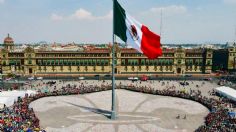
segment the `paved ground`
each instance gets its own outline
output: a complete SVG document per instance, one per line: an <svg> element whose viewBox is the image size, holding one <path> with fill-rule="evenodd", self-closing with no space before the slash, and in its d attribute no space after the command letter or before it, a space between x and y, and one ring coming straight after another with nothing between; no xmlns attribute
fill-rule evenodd
<svg viewBox="0 0 236 132"><path fill-rule="evenodd" d="M70 96L50 97L40 99L35 101L30 104L30 107L33 107L40 120L41 126L49 132L65 132L63 131L72 132L157 132L164 132L168 131L179 132L192 131L199 127L204 122L204 118L209 112L205 107L198 103L191 101L177 98L158 96L121 90L117 90L116 95L117 103L116 105L118 113L118 118L115 122L107 118L107 114L111 106L111 91L100 92L83 95ZM157 81L155 85L149 84L152 86L159 86ZM178 114L180 115L180 119L175 119ZM186 115L187 119L182 119ZM205 90L207 91L208 85Z"/></svg>

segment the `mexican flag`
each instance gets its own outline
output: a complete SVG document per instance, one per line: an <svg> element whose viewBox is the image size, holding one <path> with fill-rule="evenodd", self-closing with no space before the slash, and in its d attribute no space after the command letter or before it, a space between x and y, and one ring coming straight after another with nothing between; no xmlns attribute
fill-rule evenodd
<svg viewBox="0 0 236 132"><path fill-rule="evenodd" d="M114 34L129 45L145 55L150 59L156 59L157 57L162 55L161 45L160 40L160 36L156 34L151 31L144 25L140 23L133 18L128 14L126 12L119 3L115 0L114 5Z"/></svg>

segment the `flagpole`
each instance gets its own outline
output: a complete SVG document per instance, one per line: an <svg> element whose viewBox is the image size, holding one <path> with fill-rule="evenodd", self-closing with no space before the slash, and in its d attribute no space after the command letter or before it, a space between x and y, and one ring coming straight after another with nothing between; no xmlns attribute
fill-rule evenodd
<svg viewBox="0 0 236 132"><path fill-rule="evenodd" d="M116 119L116 115L115 102L116 102L115 99L115 43L114 28L115 24L114 17L115 13L114 9L115 3L116 0L113 0L113 26L112 41L113 41L112 44L113 42L112 49L112 105L111 110L112 108L111 113L111 119L114 120Z"/></svg>
<svg viewBox="0 0 236 132"><path fill-rule="evenodd" d="M161 18L160 23L160 37L162 37L162 29L163 19L162 21L163 15L163 10L161 8L161 16L160 20Z"/></svg>

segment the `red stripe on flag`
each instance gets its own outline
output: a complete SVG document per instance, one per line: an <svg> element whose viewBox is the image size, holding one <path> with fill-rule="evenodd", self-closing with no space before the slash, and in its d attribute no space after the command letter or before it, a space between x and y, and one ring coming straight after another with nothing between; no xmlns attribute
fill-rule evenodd
<svg viewBox="0 0 236 132"><path fill-rule="evenodd" d="M162 52L160 40L160 36L158 35L157 35L151 31L145 26L144 25L141 27L141 31L143 32L141 43L141 50L142 50L144 55L145 55L150 59L155 59L163 54L162 53Z"/></svg>

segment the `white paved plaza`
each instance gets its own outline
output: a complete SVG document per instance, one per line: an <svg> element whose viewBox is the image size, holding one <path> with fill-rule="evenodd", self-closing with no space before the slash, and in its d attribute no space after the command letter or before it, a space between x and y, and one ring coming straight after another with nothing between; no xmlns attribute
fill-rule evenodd
<svg viewBox="0 0 236 132"><path fill-rule="evenodd" d="M49 97L43 98L35 101L30 104L30 107L33 107L37 116L39 117L41 126L49 132L120 132L164 132L168 131L173 132L189 132L193 131L200 126L204 122L204 118L209 112L207 108L198 103L188 100L178 98L159 96L139 93L123 90L116 90L116 106L118 115L118 119L114 121L110 120L107 116L111 106L111 91L100 92L82 95L67 96ZM175 119L178 114L180 115L180 119ZM186 114L187 119L183 119Z"/></svg>

